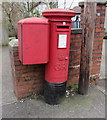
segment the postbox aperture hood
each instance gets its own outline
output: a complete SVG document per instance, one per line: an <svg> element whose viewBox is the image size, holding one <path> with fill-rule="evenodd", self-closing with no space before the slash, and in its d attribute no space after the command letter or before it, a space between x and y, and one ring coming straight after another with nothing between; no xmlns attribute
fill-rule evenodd
<svg viewBox="0 0 107 120"><path fill-rule="evenodd" d="M43 12L42 11L42 15L46 17L51 16L66 16L64 17L68 16L66 17L70 16L68 17L74 17L76 13L74 11L66 9L58 8L53 8L55 9L50 9Z"/></svg>

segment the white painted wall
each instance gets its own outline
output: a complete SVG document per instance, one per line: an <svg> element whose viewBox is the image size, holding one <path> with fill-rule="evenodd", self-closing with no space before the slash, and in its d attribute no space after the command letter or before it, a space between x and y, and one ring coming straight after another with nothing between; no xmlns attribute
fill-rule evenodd
<svg viewBox="0 0 107 120"><path fill-rule="evenodd" d="M102 52L102 58L101 65L100 74L100 78L103 79L107 78L107 46L106 48L107 44L107 40L104 39L103 41Z"/></svg>
<svg viewBox="0 0 107 120"><path fill-rule="evenodd" d="M2 43L2 45L7 45L9 42L8 33L8 29L6 24L4 23L3 22L1 26L0 24L0 27L2 27L2 32L0 31L2 34L2 39L0 39L0 43ZM2 41L1 42L1 40L2 40Z"/></svg>
<svg viewBox="0 0 107 120"><path fill-rule="evenodd" d="M3 15L1 5L0 6L0 45L4 45L8 44L9 41L8 36L8 30L7 25L4 19L3 20ZM0 4L1 4L1 3L0 2Z"/></svg>
<svg viewBox="0 0 107 120"><path fill-rule="evenodd" d="M1 33L0 42L0 46L2 43L2 11L0 6L0 35ZM0 2L0 4L1 4L1 3Z"/></svg>
<svg viewBox="0 0 107 120"><path fill-rule="evenodd" d="M105 19L105 30L107 33L107 6L106 8Z"/></svg>
<svg viewBox="0 0 107 120"><path fill-rule="evenodd" d="M1 33L0 41L0 45L5 45L9 43L8 32L8 28L6 27L8 27L5 20L3 15L1 11L0 13L0 17L1 15L0 22L0 35Z"/></svg>
<svg viewBox="0 0 107 120"><path fill-rule="evenodd" d="M107 78L107 46L106 48L107 44L107 40L105 39L103 40L102 53L102 59L100 73L100 78L103 79ZM107 33L107 8L106 6L105 17L105 23L104 28L105 26L105 30ZM104 2L105 2L105 1L104 0Z"/></svg>

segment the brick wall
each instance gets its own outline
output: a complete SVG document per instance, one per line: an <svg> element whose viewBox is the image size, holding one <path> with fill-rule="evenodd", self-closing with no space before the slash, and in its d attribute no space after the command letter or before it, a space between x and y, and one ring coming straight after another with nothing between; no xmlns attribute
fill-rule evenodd
<svg viewBox="0 0 107 120"><path fill-rule="evenodd" d="M17 98L19 99L35 94L39 94L37 93L43 92L44 84L44 75L45 65L22 65L18 57L18 47L17 45L13 45L12 41L8 44L10 44L10 52L12 71L13 77L14 91ZM100 13L100 16L97 16L96 19L95 40L94 38L93 53L91 69L91 75L92 75L91 79L95 79L99 77L100 72L100 68L102 52L102 45L104 34L104 26L105 8L105 4L98 4L97 9L97 13ZM69 86L73 84L78 84L79 76L80 65L81 51L82 32L82 29L72 29L71 36L70 56L69 68L68 77L67 86ZM83 17L83 4L79 5L82 7L81 20ZM81 21L81 25L82 27L82 23Z"/></svg>
<svg viewBox="0 0 107 120"><path fill-rule="evenodd" d="M13 47L12 47L11 43L12 41L8 44L10 44L10 49L11 65L12 69L13 83L14 89L13 87L16 97L19 99L33 94L37 94L43 91L44 85L43 87L44 83L43 85L44 81L44 71L45 65L23 65L20 61L18 55L18 48L17 46Z"/></svg>
<svg viewBox="0 0 107 120"><path fill-rule="evenodd" d="M102 54L102 47L104 35L104 27L105 17L105 13L106 5L104 4L99 4L101 3L97 4L97 13L96 20L95 24L96 22L95 27L95 37L93 45L93 51L92 64L91 71L91 75L96 75L97 77L100 73L100 69ZM101 16L98 15L99 13L100 15Z"/></svg>
<svg viewBox="0 0 107 120"><path fill-rule="evenodd" d="M91 76L94 76L95 79L95 75L97 79L98 78L100 74L100 69L102 54L102 46L104 35L104 27L105 17L106 3L100 2L102 3L97 3L97 7L96 11L97 15L96 14L95 28L95 32L94 37L95 35L93 46L93 54L92 58L91 71ZM81 2L79 4L82 9L81 12L82 12L81 15L81 29L83 25L83 16L84 8L84 4L85 3Z"/></svg>
<svg viewBox="0 0 107 120"><path fill-rule="evenodd" d="M73 84L78 84L79 77L80 63L81 52L81 48L82 34L82 29L72 29L71 36L70 50L70 54L69 67L68 77L67 86L69 86Z"/></svg>

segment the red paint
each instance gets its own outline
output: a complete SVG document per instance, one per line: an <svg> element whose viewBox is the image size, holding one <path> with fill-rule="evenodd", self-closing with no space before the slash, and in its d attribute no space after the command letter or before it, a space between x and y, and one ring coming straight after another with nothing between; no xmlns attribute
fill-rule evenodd
<svg viewBox="0 0 107 120"><path fill-rule="evenodd" d="M22 62L22 63L26 65L27 64L38 64L47 63L49 58L48 59L49 53L48 55L49 49L48 51L49 47L49 25L48 20L47 18L43 18L31 17L33 18L28 18L20 20L18 23L18 35L19 43L18 41L19 45L18 44L19 48L19 58Z"/></svg>
<svg viewBox="0 0 107 120"><path fill-rule="evenodd" d="M48 64L46 65L46 69L45 69L45 80L52 83L60 83L60 82L64 82L67 81L67 76L68 76L68 64L69 64L70 34L71 33L71 19L73 16L75 16L75 13L73 11L70 10L65 10L65 9L58 9L57 7L56 9L51 9L51 10L48 10L43 12L43 16L47 17L49 20L50 21L49 61ZM61 40L66 39L67 41L65 46L66 46L66 48L60 48L58 47L59 46L59 41L61 42ZM67 36L67 38L66 37L64 38L64 36ZM61 38L60 41L59 38ZM63 36L63 38L61 38ZM60 37L59 36L60 35ZM62 35L62 36L61 35ZM63 36L64 35L64 36Z"/></svg>

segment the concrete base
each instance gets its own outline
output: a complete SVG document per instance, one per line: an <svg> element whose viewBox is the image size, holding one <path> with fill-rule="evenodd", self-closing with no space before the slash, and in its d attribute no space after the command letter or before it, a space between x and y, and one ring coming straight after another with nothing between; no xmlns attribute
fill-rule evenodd
<svg viewBox="0 0 107 120"><path fill-rule="evenodd" d="M66 82L60 83L52 83L45 81L45 85L44 94L45 102L49 104L54 105L59 104L61 99L62 99L65 94L66 90Z"/></svg>

